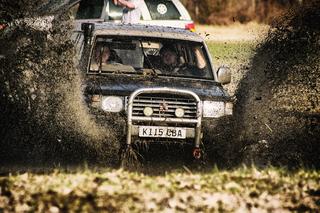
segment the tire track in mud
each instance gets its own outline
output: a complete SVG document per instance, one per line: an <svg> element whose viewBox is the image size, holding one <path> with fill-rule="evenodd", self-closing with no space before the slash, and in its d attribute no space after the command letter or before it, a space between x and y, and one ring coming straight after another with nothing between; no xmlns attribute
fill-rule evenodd
<svg viewBox="0 0 320 213"><path fill-rule="evenodd" d="M1 59L0 82L0 135L1 139L0 148L0 161L3 165L7 163L12 164L17 163L30 164L42 166L46 165L77 164L86 162L107 165L113 164L117 158L117 138L113 132L98 125L88 112L82 93L83 82L81 75L75 66L73 60L75 55L74 46L71 40L73 26L68 13L55 14L51 23L41 22L42 15L40 18L40 27L35 26L32 19L36 16L39 21L37 8L49 2L19 1L14 3L6 2L0 3L2 10L0 15L1 20L11 24L6 30L1 32L0 37L1 54L6 57Z"/></svg>

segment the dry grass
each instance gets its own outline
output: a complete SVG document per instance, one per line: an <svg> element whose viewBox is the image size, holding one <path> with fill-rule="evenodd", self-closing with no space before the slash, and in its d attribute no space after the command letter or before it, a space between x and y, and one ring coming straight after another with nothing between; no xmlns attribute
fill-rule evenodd
<svg viewBox="0 0 320 213"><path fill-rule="evenodd" d="M243 24L235 23L231 25L227 26L200 25L196 25L196 29L197 33L198 33L206 38L206 40L213 41L225 42L226 41L239 41L258 42L264 39L268 31L270 25L258 24L254 22L251 22L247 24Z"/></svg>
<svg viewBox="0 0 320 213"><path fill-rule="evenodd" d="M217 68L222 65L226 65L230 67L232 72L232 79L231 84L225 86L228 92L232 95L234 94L240 81L245 74L249 66L250 60L254 53L256 46L265 39L266 36L269 29L269 25L259 24L251 22L247 24L242 24L236 23L232 25L226 26L218 26L200 25L196 26L197 33L204 37L207 43L212 58L215 66Z"/></svg>
<svg viewBox="0 0 320 213"><path fill-rule="evenodd" d="M246 73L248 66L249 68L250 58L254 55L254 50L257 44L256 42L244 41L224 41L226 42L218 41L214 41L210 41L206 41L216 70L219 66L226 65L231 68L232 76L232 80L230 84L224 86L231 95L234 94L240 81Z"/></svg>
<svg viewBox="0 0 320 213"><path fill-rule="evenodd" d="M184 212L243 211L268 212L279 211L283 212L290 211L316 211L319 207L320 171L297 171L292 173L285 170L270 168L266 170L258 170L254 168L243 168L232 171L220 171L216 169L208 173L188 173L181 171L173 172L160 176L151 176L144 174L120 170L98 171L89 170L74 172L64 172L58 171L42 174L27 173L0 177L0 212L22 212L26 211L37 212L66 212L70 211L89 212L101 211L106 212Z"/></svg>

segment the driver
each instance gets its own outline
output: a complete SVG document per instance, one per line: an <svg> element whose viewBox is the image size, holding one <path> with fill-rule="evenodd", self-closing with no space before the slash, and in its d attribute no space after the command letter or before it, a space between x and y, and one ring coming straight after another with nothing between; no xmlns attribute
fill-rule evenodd
<svg viewBox="0 0 320 213"><path fill-rule="evenodd" d="M176 52L173 47L166 45L164 45L161 49L159 53L160 55L161 60L160 69L163 71L171 72L175 70L178 66L178 56Z"/></svg>
<svg viewBox="0 0 320 213"><path fill-rule="evenodd" d="M204 56L201 50L200 46L191 47L194 55L194 59L193 63L187 64L183 63L184 59L179 57L175 48L171 45L166 44L161 48L159 53L161 58L159 66L160 70L165 73L178 73L182 74L182 72L187 75L187 74L192 75L198 76L202 76L206 75L206 61Z"/></svg>

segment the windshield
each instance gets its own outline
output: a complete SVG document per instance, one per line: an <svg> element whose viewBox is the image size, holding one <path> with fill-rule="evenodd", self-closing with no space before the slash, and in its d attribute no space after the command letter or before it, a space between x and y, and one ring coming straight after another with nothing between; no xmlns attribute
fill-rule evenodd
<svg viewBox="0 0 320 213"><path fill-rule="evenodd" d="M124 37L98 37L96 39L91 52L90 66L89 72L94 73L128 73L144 75L149 74L177 77L187 77L213 79L212 71L205 48L202 43L196 42L176 40L148 38Z"/></svg>

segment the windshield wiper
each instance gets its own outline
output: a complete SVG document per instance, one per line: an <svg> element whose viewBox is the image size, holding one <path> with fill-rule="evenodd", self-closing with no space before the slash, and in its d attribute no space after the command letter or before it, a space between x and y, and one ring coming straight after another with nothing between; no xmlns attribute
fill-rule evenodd
<svg viewBox="0 0 320 213"><path fill-rule="evenodd" d="M145 54L143 45L142 40L139 40L139 41L141 45L142 52L143 54L150 66L152 71L153 71L152 75L155 76L157 76L156 70L155 69L149 58L149 56L148 58L146 54Z"/></svg>

